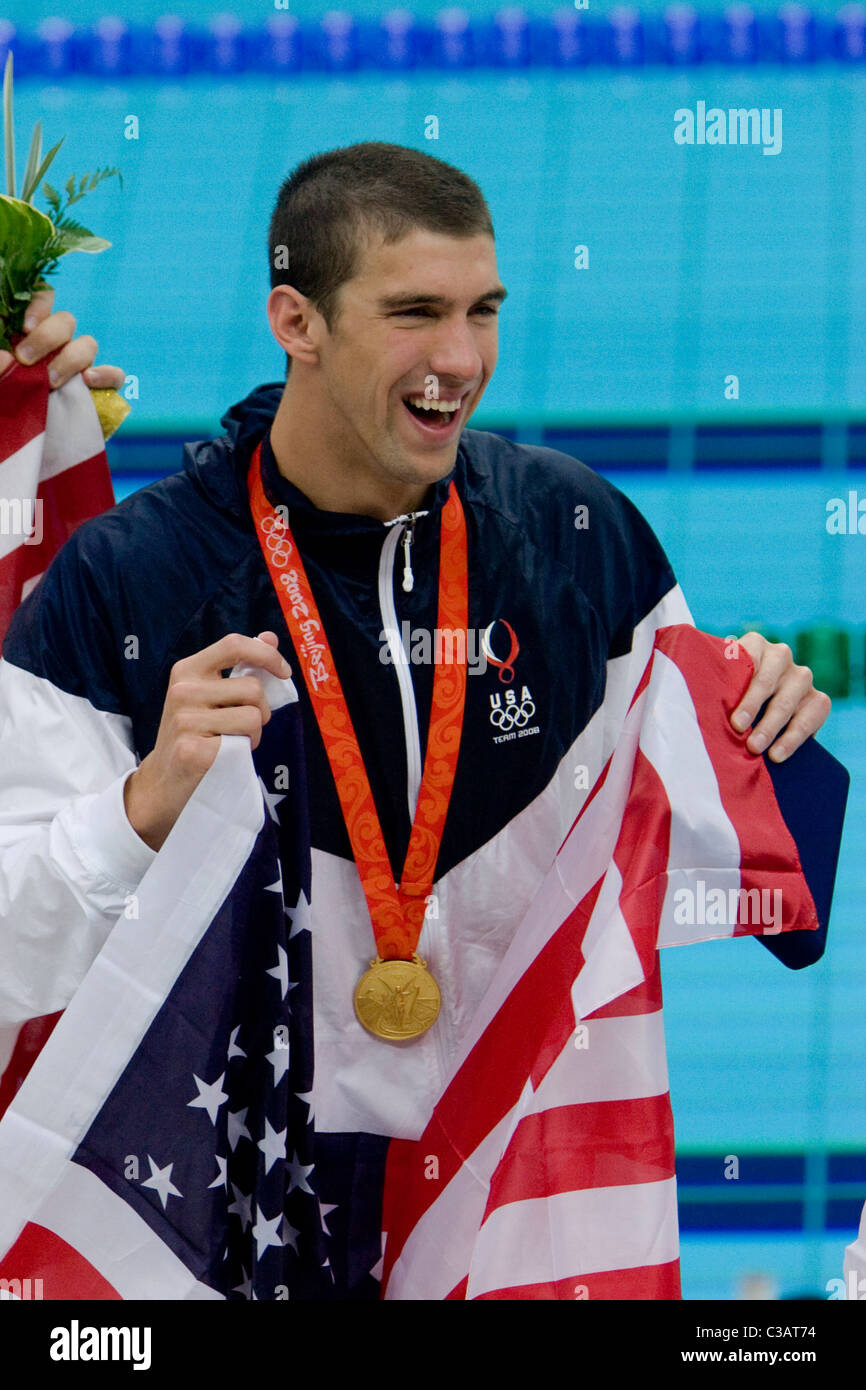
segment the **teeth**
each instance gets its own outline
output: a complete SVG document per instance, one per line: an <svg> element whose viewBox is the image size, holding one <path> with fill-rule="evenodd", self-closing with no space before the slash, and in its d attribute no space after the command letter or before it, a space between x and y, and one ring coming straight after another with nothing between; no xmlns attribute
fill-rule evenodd
<svg viewBox="0 0 866 1390"><path fill-rule="evenodd" d="M451 412L455 412L460 409L461 403L459 399L455 401L433 400L429 400L423 396L411 396L407 398L410 404L417 407L429 410L437 410L443 413Z"/></svg>

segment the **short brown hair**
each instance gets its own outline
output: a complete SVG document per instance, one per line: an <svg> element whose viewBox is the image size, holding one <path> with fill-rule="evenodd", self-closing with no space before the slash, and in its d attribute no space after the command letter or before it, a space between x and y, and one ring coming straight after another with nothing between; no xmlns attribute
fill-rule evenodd
<svg viewBox="0 0 866 1390"><path fill-rule="evenodd" d="M299 165L282 183L270 223L268 242L270 286L290 285L314 303L331 332L339 315L338 292L357 272L367 237L377 231L388 245L397 242L417 227L457 237L494 233L489 209L479 186L460 169L428 154L408 147L382 142L365 142L312 156ZM292 360L287 354L287 374Z"/></svg>

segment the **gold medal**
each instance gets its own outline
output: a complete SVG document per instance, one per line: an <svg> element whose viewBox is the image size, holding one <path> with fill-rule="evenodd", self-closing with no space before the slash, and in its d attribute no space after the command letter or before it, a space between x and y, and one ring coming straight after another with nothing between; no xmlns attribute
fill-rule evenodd
<svg viewBox="0 0 866 1390"><path fill-rule="evenodd" d="M439 987L423 959L416 954L410 960L374 958L356 986L354 1000L356 1015L366 1030L383 1040L400 1040L415 1037L427 1031L437 1019L441 1004Z"/></svg>

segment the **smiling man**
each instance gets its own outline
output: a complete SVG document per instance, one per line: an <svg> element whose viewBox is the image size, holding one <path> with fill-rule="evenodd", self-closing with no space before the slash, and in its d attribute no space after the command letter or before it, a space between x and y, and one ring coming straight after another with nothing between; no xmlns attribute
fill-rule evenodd
<svg viewBox="0 0 866 1390"><path fill-rule="evenodd" d="M462 238L414 227L391 245L372 235L359 238L357 273L339 289L339 310L331 328L321 312L312 312L308 297L285 285L274 288L267 305L273 334L286 349L293 366L269 438L281 468L321 509L362 512L385 521L421 506L429 487L453 468L461 433L491 378L497 359L497 309L507 293L498 280L493 236L482 234Z"/></svg>
<svg viewBox="0 0 866 1390"><path fill-rule="evenodd" d="M465 428L495 369L501 285L489 212L479 189L461 170L410 148L369 142L307 159L282 185L270 225L268 320L290 368L286 380L259 387L227 413L221 438L187 446L183 469L79 528L11 624L0 665L3 753L0 882L4 934L38 941L38 949L20 951L0 981L0 1019L15 1021L64 1007L216 755L221 734L246 734L256 749L271 713L259 677L224 673L242 663L297 682L310 801L314 1092L297 1098L300 1125L315 1115L315 1191L329 1220L331 1284L316 1297L377 1298L383 1173L389 1139L420 1136L489 982L613 747L659 628L691 619L664 552L644 519L617 489L571 457ZM747 748L781 761L823 723L829 704L788 650L746 635L757 671L731 721L743 731L767 703ZM487 670L459 691L443 666L412 662L399 637L404 625L432 633L442 615L484 633ZM324 708L322 689L335 671L346 702ZM381 828L381 857L362 877L357 866ZM382 664L382 632L388 632L394 663ZM358 741L337 745L350 720Z"/></svg>

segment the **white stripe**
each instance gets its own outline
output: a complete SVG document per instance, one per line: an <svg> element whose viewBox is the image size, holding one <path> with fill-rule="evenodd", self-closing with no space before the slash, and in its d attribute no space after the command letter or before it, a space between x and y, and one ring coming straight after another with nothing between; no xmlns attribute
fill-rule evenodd
<svg viewBox="0 0 866 1390"><path fill-rule="evenodd" d="M650 1013L586 1020L582 1026L587 1030L587 1047L575 1046L575 1039L570 1039L537 1088L530 1111L534 1113L564 1105L638 1099L665 1094L669 1087L662 1010Z"/></svg>
<svg viewBox="0 0 866 1390"><path fill-rule="evenodd" d="M23 601L36 586L41 578L45 571L43 571L38 574L31 577L23 582L21 588L21 601Z"/></svg>
<svg viewBox="0 0 866 1390"><path fill-rule="evenodd" d="M46 1193L56 1187L66 1164L164 1002L165 997L232 886L251 851L264 816L263 800L251 759L249 739L223 735L218 753L138 887L138 920L119 919L0 1124L0 1251L7 1250Z"/></svg>
<svg viewBox="0 0 866 1390"><path fill-rule="evenodd" d="M521 1098L464 1163L414 1227L392 1272L386 1295L388 1299L442 1299L466 1276L487 1201L491 1178L520 1118L558 1106L640 1098L666 1094L668 1087L662 1012L587 1021L588 1047L577 1049L571 1038L534 1093L528 1084Z"/></svg>
<svg viewBox="0 0 866 1390"><path fill-rule="evenodd" d="M0 462L0 498L10 503L18 503L22 508L25 501L29 502L35 499L41 476L40 470L45 437L42 432ZM0 559L5 558L24 543L24 533L18 529L14 534L8 529L12 524L12 516L10 512L5 535L0 529Z"/></svg>
<svg viewBox="0 0 866 1390"><path fill-rule="evenodd" d="M483 1225L476 1246L466 1294L468 1300L495 1291L605 1271L668 1263L678 1257L676 1179L670 1178L658 1182L579 1190L511 1203L496 1209Z"/></svg>
<svg viewBox="0 0 866 1390"><path fill-rule="evenodd" d="M49 393L45 428L18 449L0 461L0 498L18 502L35 499L39 485L81 463L104 452L104 440L95 407L83 377L78 373L61 387ZM4 534L0 531L0 559L10 554L25 542L22 534Z"/></svg>
<svg viewBox="0 0 866 1390"><path fill-rule="evenodd" d="M647 720L641 735L641 749L661 779L671 808L670 844L666 892L659 928L659 947L732 936L737 922L717 924L679 924L674 920L675 894L684 888L697 899L699 880L706 890L724 889L726 900L729 889L739 890L741 854L739 839L722 803L717 776L699 725L694 703L683 673L667 655L656 652L651 682L654 693L653 719ZM720 706L717 718L726 718Z"/></svg>
<svg viewBox="0 0 866 1390"><path fill-rule="evenodd" d="M79 464L104 452L104 439L95 406L83 376L79 372L63 385L49 394L46 420L45 445L39 481L45 481Z"/></svg>
<svg viewBox="0 0 866 1390"><path fill-rule="evenodd" d="M219 1292L195 1279L189 1270L137 1212L87 1168L71 1162L65 1168L59 1185L34 1213L32 1220L52 1231L76 1250L114 1287L123 1299L186 1300L224 1300ZM46 1299L54 1298L48 1279L44 1292Z"/></svg>

